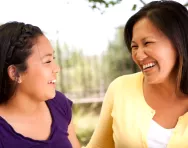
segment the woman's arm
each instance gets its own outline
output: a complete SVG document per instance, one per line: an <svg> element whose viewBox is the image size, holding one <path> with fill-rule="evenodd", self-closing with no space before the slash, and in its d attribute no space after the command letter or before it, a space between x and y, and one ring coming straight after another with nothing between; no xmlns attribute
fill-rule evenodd
<svg viewBox="0 0 188 148"><path fill-rule="evenodd" d="M112 125L113 120L111 115L112 111L113 103L113 95L111 86L110 85L106 93L103 103L99 119L98 125L97 125L90 141L86 147L87 148L114 148L113 134Z"/></svg>

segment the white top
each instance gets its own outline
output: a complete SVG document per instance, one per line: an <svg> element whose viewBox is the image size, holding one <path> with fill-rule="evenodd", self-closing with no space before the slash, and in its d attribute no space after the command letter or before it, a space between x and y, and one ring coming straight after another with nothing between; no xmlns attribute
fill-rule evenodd
<svg viewBox="0 0 188 148"><path fill-rule="evenodd" d="M148 148L166 148L172 134L173 130L174 129L166 129L161 126L156 122L153 120L152 119L151 124L148 134Z"/></svg>

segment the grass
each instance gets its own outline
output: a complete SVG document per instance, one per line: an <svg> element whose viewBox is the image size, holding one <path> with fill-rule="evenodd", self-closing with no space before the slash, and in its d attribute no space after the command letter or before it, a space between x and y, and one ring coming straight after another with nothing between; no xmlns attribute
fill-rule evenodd
<svg viewBox="0 0 188 148"><path fill-rule="evenodd" d="M97 124L99 116L99 111L97 111L96 106L96 105L92 104L89 108L84 106L81 107L77 106L76 109L74 107L73 116L73 121L75 126L75 130L78 138L82 146L86 146L90 139Z"/></svg>

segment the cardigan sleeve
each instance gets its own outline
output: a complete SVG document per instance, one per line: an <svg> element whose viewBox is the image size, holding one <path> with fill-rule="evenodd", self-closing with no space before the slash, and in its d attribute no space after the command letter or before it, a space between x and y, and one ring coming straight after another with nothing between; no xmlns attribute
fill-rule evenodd
<svg viewBox="0 0 188 148"><path fill-rule="evenodd" d="M99 121L92 136L90 141L86 147L87 148L114 148L113 134L112 125L113 120L111 115L113 106L113 100L112 83L111 83L105 95L99 119Z"/></svg>

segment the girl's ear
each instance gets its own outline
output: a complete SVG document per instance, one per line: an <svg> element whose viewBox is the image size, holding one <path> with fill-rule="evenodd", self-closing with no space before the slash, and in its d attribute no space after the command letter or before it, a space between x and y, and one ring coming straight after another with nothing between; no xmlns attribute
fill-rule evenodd
<svg viewBox="0 0 188 148"><path fill-rule="evenodd" d="M16 66L12 65L10 65L7 70L8 75L9 77L12 81L16 81L17 83L21 83L22 81L21 77L17 70Z"/></svg>

